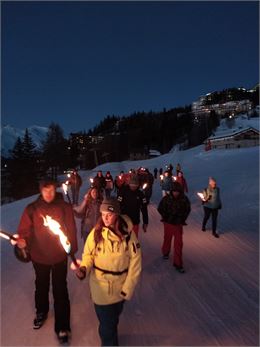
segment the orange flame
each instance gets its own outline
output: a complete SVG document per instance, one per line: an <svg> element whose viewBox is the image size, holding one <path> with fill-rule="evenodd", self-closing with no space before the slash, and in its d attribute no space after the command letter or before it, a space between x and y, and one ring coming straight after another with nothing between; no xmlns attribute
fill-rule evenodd
<svg viewBox="0 0 260 347"><path fill-rule="evenodd" d="M205 199L203 193L199 193L198 191L197 195L202 199L200 200L205 201Z"/></svg>
<svg viewBox="0 0 260 347"><path fill-rule="evenodd" d="M147 183L145 183L142 188L145 189L147 187Z"/></svg>
<svg viewBox="0 0 260 347"><path fill-rule="evenodd" d="M44 226L48 227L53 233L53 234L58 235L62 246L67 254L69 254L71 249L71 245L67 237L63 232L59 223L51 217L47 215L45 216L47 217L43 217L44 222Z"/></svg>

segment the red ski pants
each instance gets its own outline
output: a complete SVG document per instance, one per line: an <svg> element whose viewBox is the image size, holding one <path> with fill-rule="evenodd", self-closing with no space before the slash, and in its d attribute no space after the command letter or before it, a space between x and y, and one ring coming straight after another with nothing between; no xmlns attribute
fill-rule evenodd
<svg viewBox="0 0 260 347"><path fill-rule="evenodd" d="M162 247L162 255L166 255L170 254L172 237L174 236L173 253L173 263L178 266L182 267L182 258L183 238L183 226L181 225L174 225L166 223L164 223L164 239Z"/></svg>

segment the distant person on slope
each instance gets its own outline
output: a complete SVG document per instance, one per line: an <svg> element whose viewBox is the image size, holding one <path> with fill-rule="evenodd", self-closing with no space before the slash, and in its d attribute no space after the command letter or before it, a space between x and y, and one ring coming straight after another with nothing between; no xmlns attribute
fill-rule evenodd
<svg viewBox="0 0 260 347"><path fill-rule="evenodd" d="M173 181L172 176L169 171L170 170L166 170L164 173L163 177L161 181L162 194L163 198L166 194L169 194L172 188Z"/></svg>
<svg viewBox="0 0 260 347"><path fill-rule="evenodd" d="M106 175L105 176L105 192L106 198L109 198L111 195L112 189L113 191L114 185L113 178L110 172L111 171L107 171Z"/></svg>
<svg viewBox="0 0 260 347"><path fill-rule="evenodd" d="M179 171L177 175L176 182L180 183L183 189L184 193L188 193L188 188L187 184L186 179L185 179L182 171Z"/></svg>
<svg viewBox="0 0 260 347"><path fill-rule="evenodd" d="M69 179L69 184L71 188L72 196L72 203L74 204L78 204L79 194L80 188L82 184L82 180L80 175L78 173L76 169L74 169Z"/></svg>
<svg viewBox="0 0 260 347"><path fill-rule="evenodd" d="M189 214L191 209L189 200L183 192L182 186L177 182L173 182L173 184L170 193L163 197L159 204L158 208L158 212L161 214L164 227L164 239L162 247L162 253L164 259L168 259L171 247L172 238L174 235L174 242L173 249L174 247L173 258L173 264L177 271L181 273L184 273L182 254L183 244L183 225L186 225L186 220Z"/></svg>
<svg viewBox="0 0 260 347"><path fill-rule="evenodd" d="M206 230L206 224L210 217L211 214L212 216L212 233L214 237L219 238L219 234L216 232L217 226L217 222L218 212L222 207L222 205L220 197L220 190L218 186L217 188L216 180L212 177L209 178L209 183L208 187L204 189L203 193L204 199L203 203L204 213L204 217L202 225L202 231L205 232Z"/></svg>

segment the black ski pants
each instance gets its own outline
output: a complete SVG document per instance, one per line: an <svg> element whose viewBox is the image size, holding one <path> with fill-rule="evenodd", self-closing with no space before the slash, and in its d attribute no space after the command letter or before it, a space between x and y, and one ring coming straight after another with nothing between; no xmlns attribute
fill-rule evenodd
<svg viewBox="0 0 260 347"><path fill-rule="evenodd" d="M218 209L214 209L206 207L204 207L204 217L202 227L205 228L206 226L206 224L210 217L211 214L212 216L212 232L215 233L216 233L217 223Z"/></svg>
<svg viewBox="0 0 260 347"><path fill-rule="evenodd" d="M67 286L67 258L65 261L53 265L49 265L41 264L33 262L33 266L35 271L36 278L35 281L35 299L36 313L42 313L47 314L49 310L49 298L50 278L50 274L52 278L52 285L54 301L55 322L55 326L54 328L56 333L59 333L59 331L64 330L70 331L70 304Z"/></svg>
<svg viewBox="0 0 260 347"><path fill-rule="evenodd" d="M101 340L101 346L119 346L118 339L118 334L117 329L119 321L119 317L123 309L124 301L120 301L120 302L108 305L100 305L94 304L95 309L99 322L99 333Z"/></svg>

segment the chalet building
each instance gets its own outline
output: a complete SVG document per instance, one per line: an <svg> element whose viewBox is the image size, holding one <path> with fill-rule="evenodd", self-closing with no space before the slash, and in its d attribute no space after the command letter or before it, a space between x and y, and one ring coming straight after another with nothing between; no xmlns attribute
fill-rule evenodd
<svg viewBox="0 0 260 347"><path fill-rule="evenodd" d="M249 127L247 128L235 130L231 130L219 136L212 136L206 140L205 144L208 146L210 145L211 149L222 149L237 148L248 147L259 146L259 131L253 127Z"/></svg>

